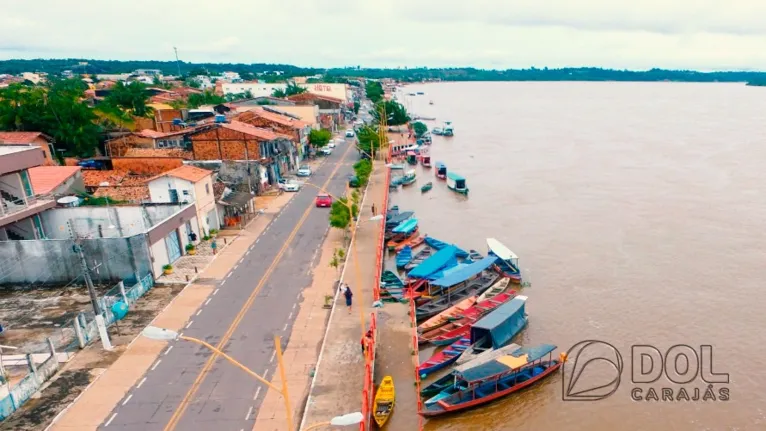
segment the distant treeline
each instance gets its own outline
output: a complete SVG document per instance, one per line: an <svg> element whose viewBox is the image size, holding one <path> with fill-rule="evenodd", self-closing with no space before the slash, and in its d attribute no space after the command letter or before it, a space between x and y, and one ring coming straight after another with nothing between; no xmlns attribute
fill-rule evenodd
<svg viewBox="0 0 766 431"><path fill-rule="evenodd" d="M651 81L702 82L748 82L754 85L766 84L766 72L703 72L688 70L676 70L654 69L643 71L620 70L597 68L565 68L557 69L541 68L494 70L467 68L414 68L374 69L357 67L324 69L320 68L304 68L292 65L255 63L196 63L180 62L181 75L196 74L203 70L212 75L227 71L239 72L245 79L251 79L257 74L265 74L275 78L275 72L280 72L279 79L300 76L322 74L331 77L391 78L410 82L426 80L461 81ZM39 59L35 60L0 60L0 73L15 74L32 71L45 72L56 75L67 69L76 73L99 74L127 73L138 69L157 69L168 75L178 75L179 64L173 61L126 61L71 59Z"/></svg>

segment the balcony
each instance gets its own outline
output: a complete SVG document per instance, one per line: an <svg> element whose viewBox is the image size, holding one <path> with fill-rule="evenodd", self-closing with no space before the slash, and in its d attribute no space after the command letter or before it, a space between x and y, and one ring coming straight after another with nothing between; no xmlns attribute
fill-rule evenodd
<svg viewBox="0 0 766 431"><path fill-rule="evenodd" d="M34 215L56 206L56 201L51 195L45 195L34 197L30 197L25 201L10 194L4 190L0 190L0 227L5 226Z"/></svg>

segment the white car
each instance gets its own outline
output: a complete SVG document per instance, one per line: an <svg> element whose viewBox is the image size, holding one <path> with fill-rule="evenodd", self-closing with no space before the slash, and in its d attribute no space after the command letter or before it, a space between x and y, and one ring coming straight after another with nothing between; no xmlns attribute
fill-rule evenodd
<svg viewBox="0 0 766 431"><path fill-rule="evenodd" d="M348 129L347 131L346 129L345 136L348 138L353 138L355 135L354 131L352 129Z"/></svg>
<svg viewBox="0 0 766 431"><path fill-rule="evenodd" d="M311 168L307 165L301 165L298 170L296 174L298 176L303 177L307 177L311 175L312 173Z"/></svg>
<svg viewBox="0 0 766 431"><path fill-rule="evenodd" d="M285 179L283 178L278 180L278 187L285 191L296 192L300 190L301 184L292 179Z"/></svg>
<svg viewBox="0 0 766 431"><path fill-rule="evenodd" d="M331 141L327 144L327 148L334 149L336 146L335 142Z"/></svg>
<svg viewBox="0 0 766 431"><path fill-rule="evenodd" d="M324 155L328 155L332 154L333 150L331 147L328 146L320 149L320 153Z"/></svg>

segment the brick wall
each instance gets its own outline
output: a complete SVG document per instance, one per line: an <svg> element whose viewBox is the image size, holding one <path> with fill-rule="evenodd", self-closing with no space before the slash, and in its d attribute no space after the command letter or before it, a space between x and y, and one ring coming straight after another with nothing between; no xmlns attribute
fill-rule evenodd
<svg viewBox="0 0 766 431"><path fill-rule="evenodd" d="M162 132L169 132L176 131L181 128L177 126L173 127L172 121L176 118L183 119L183 114L181 110L175 109L170 110L167 109L163 110L159 110L155 111L155 116L156 130Z"/></svg>
<svg viewBox="0 0 766 431"><path fill-rule="evenodd" d="M223 128L217 128L198 133L191 136L193 152L195 160L260 160L260 147L259 141L250 136L243 133Z"/></svg>
<svg viewBox="0 0 766 431"><path fill-rule="evenodd" d="M139 148L154 148L154 144L152 139L138 136L136 135L129 135L124 137L113 139L106 142L106 146L109 156L114 157L122 157L128 149L136 147Z"/></svg>
<svg viewBox="0 0 766 431"><path fill-rule="evenodd" d="M294 142L300 142L299 130L294 127L284 125L258 116L251 113L245 113L238 117L237 120L254 126L271 130L276 133L280 133L292 137Z"/></svg>
<svg viewBox="0 0 766 431"><path fill-rule="evenodd" d="M112 158L113 169L125 171L140 175L156 175L174 169L183 165L183 159L179 158L154 158L132 157L124 158Z"/></svg>

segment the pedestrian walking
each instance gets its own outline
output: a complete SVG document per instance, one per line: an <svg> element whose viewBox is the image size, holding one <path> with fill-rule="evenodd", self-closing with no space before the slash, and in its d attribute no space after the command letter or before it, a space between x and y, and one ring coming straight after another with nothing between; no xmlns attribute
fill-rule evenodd
<svg viewBox="0 0 766 431"><path fill-rule="evenodd" d="M374 202L372 205L372 212L373 216L376 216L376 208Z"/></svg>
<svg viewBox="0 0 766 431"><path fill-rule="evenodd" d="M363 355L366 354L367 350L369 346L372 341L372 329L368 329L361 341L362 351Z"/></svg>
<svg viewBox="0 0 766 431"><path fill-rule="evenodd" d="M345 287L344 294L349 314L352 312L352 298L353 294L350 288L347 284Z"/></svg>

